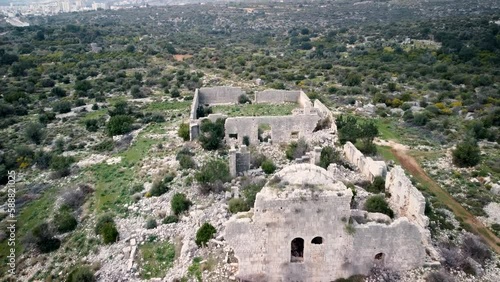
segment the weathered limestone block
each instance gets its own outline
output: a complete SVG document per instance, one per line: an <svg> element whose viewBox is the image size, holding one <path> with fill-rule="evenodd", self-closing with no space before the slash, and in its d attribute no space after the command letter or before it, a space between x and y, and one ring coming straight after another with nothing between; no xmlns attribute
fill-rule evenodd
<svg viewBox="0 0 500 282"><path fill-rule="evenodd" d="M397 215L407 217L410 221L415 223L424 228L428 226L429 220L425 214L425 199L421 192L413 186L410 180L406 175L403 169L399 166L396 166L390 170L386 177L385 187L387 192L391 195L388 201L391 208L395 211Z"/></svg>
<svg viewBox="0 0 500 282"><path fill-rule="evenodd" d="M244 94L241 88L237 87L232 87L222 86L220 87L206 87L198 89L199 100L199 104L204 105L209 104L207 105L226 104L238 104L238 97Z"/></svg>
<svg viewBox="0 0 500 282"><path fill-rule="evenodd" d="M244 172L250 169L250 153L247 148L246 145L241 145L240 150L237 150L233 148L229 150L229 167L231 176L235 177L239 174Z"/></svg>

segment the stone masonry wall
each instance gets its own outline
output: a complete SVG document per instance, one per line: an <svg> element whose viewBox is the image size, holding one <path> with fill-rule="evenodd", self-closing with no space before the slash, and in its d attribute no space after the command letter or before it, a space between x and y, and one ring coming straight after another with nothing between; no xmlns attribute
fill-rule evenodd
<svg viewBox="0 0 500 282"><path fill-rule="evenodd" d="M267 185L257 195L252 217L235 215L226 224L225 239L234 250L239 264L238 278L246 278L261 275L264 281L276 282L293 281L332 281L342 277L346 278L356 274L368 274L374 265L400 271L423 266L425 251L422 245L418 227L404 218L400 218L388 225L380 223L353 224L354 232L349 234L346 230L346 224L351 214L350 205L352 193L344 184L333 179L326 170L307 164L300 164L285 168L277 174L282 180L289 184L284 188ZM294 238L304 239L303 259L299 262L292 262L291 257L291 243ZM322 237L322 244L312 243L315 237Z"/></svg>
<svg viewBox="0 0 500 282"><path fill-rule="evenodd" d="M331 121L331 128L335 133L337 130L337 128L335 122L335 118L334 118L332 113L322 102L317 99L314 102L314 108L315 108L322 119L329 118Z"/></svg>
<svg viewBox="0 0 500 282"><path fill-rule="evenodd" d="M304 115L278 116L245 117L226 118L225 127L226 140L228 140L230 134L237 134L237 139L239 144L242 144L244 136L248 136L250 140L250 144L259 144L258 131L259 125L265 124L271 126L271 141L277 143L288 142L291 138L292 133L297 133L299 138L312 133L316 125L320 118L317 114Z"/></svg>
<svg viewBox="0 0 500 282"><path fill-rule="evenodd" d="M386 183L385 181L386 191L391 195L388 201L392 209L400 216L404 216L413 222L424 228L428 226L429 220L425 214L425 199L421 192L413 186L410 180L406 175L403 169L399 166L396 166L390 170L386 177Z"/></svg>
<svg viewBox="0 0 500 282"><path fill-rule="evenodd" d="M236 176L240 173L242 173L250 169L250 153L245 145L241 145L240 150L237 150L233 148L229 151L229 164L230 172L231 176L235 177Z"/></svg>
<svg viewBox="0 0 500 282"><path fill-rule="evenodd" d="M244 94L241 88L237 87L223 87L212 87L200 88L198 92L199 98L199 104L203 105L208 104L208 105L223 104L238 104L238 97Z"/></svg>
<svg viewBox="0 0 500 282"><path fill-rule="evenodd" d="M258 92L255 93L255 103L271 103L276 104L288 102L289 103L297 103L300 95L301 91L276 90L270 89L271 90L266 90Z"/></svg>
<svg viewBox="0 0 500 282"><path fill-rule="evenodd" d="M344 155L348 161L357 167L360 171L369 181L373 181L375 177L380 176L384 178L387 172L387 168L385 162L381 161L375 161L369 157L365 157L351 142L347 142L344 146Z"/></svg>

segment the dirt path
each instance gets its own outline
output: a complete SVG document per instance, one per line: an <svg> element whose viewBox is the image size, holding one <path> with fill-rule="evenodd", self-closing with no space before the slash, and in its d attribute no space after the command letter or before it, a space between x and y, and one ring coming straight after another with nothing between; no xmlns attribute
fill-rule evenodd
<svg viewBox="0 0 500 282"><path fill-rule="evenodd" d="M432 179L428 176L414 157L410 156L407 152L407 148L401 145L402 146L391 146L391 151L401 164L402 167L409 172L420 181L426 184L431 192L433 192L438 200L447 206L456 216L461 218L464 222L469 225L474 233L482 237L493 250L498 254L500 254L500 239L493 234L485 225L463 207L447 192L443 189Z"/></svg>

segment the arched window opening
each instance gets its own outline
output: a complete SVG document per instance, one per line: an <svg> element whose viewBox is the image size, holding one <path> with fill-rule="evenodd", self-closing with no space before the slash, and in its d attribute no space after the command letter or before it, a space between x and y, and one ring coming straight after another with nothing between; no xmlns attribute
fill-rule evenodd
<svg viewBox="0 0 500 282"><path fill-rule="evenodd" d="M292 240L291 245L291 257L290 262L303 262L304 246L304 239L300 238L296 238Z"/></svg>
<svg viewBox="0 0 500 282"><path fill-rule="evenodd" d="M313 238L311 242L313 244L322 244L323 242L323 238L319 236L318 236L314 238Z"/></svg>

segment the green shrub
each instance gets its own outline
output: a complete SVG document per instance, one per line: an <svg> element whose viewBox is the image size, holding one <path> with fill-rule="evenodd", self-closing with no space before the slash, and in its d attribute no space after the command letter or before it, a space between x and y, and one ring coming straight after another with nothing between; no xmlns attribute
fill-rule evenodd
<svg viewBox="0 0 500 282"><path fill-rule="evenodd" d="M131 131L132 129L132 125L134 121L132 117L125 115L117 115L111 117L106 126L107 132L109 136L120 135L125 134Z"/></svg>
<svg viewBox="0 0 500 282"><path fill-rule="evenodd" d="M155 219L153 218L148 218L146 222L145 228L148 229L153 229L157 227L157 223Z"/></svg>
<svg viewBox="0 0 500 282"><path fill-rule="evenodd" d="M71 214L69 210L62 208L61 208L58 213L54 216L54 224L56 228L59 233L64 233L72 231L76 228L77 224L77 221L75 217Z"/></svg>
<svg viewBox="0 0 500 282"><path fill-rule="evenodd" d="M67 101L61 101L57 102L53 105L52 110L61 114L70 112L71 110L72 105L71 102Z"/></svg>
<svg viewBox="0 0 500 282"><path fill-rule="evenodd" d="M247 146L251 145L250 144L250 140L249 136L243 136L243 138L242 143Z"/></svg>
<svg viewBox="0 0 500 282"><path fill-rule="evenodd" d="M102 227L101 232L100 236L101 234L104 243L107 244L111 244L117 241L119 234L114 222L112 223L105 223Z"/></svg>
<svg viewBox="0 0 500 282"><path fill-rule="evenodd" d="M100 152L109 151L113 150L114 146L115 145L113 140L111 139L107 139L97 144L93 147L93 149Z"/></svg>
<svg viewBox="0 0 500 282"><path fill-rule="evenodd" d="M96 119L90 119L85 121L86 129L87 131L91 132L95 132L99 129L98 120Z"/></svg>
<svg viewBox="0 0 500 282"><path fill-rule="evenodd" d="M50 168L52 169L61 177L69 175L70 171L70 166L74 163L75 159L72 157L57 156L53 156L50 161Z"/></svg>
<svg viewBox="0 0 500 282"><path fill-rule="evenodd" d="M25 134L26 138L32 142L36 144L40 144L43 139L45 135L45 131L43 125L40 123L29 123L26 125Z"/></svg>
<svg viewBox="0 0 500 282"><path fill-rule="evenodd" d="M201 246L205 246L208 241L212 238L216 232L216 229L209 223L204 223L198 230L196 234L196 237L195 242L199 247Z"/></svg>
<svg viewBox="0 0 500 282"><path fill-rule="evenodd" d="M196 164L194 160L191 156L187 155L181 155L179 158L179 162L181 169L191 169L196 167Z"/></svg>
<svg viewBox="0 0 500 282"><path fill-rule="evenodd" d="M178 221L178 217L174 215L170 215L166 217L165 217L162 222L164 224L168 224L177 223Z"/></svg>
<svg viewBox="0 0 500 282"><path fill-rule="evenodd" d="M456 149L452 152L452 156L453 162L456 166L463 167L469 167L477 165L480 162L481 156L480 157L481 152L479 147L476 141L470 138L464 141L457 144Z"/></svg>
<svg viewBox="0 0 500 282"><path fill-rule="evenodd" d="M262 163L261 167L263 171L267 174L273 174L276 169L276 167L272 160L267 159Z"/></svg>
<svg viewBox="0 0 500 282"><path fill-rule="evenodd" d="M31 232L34 238L34 242L36 246L41 253L48 253L56 250L61 246L61 242L58 238L54 238L52 229L47 222L43 222L33 228Z"/></svg>
<svg viewBox="0 0 500 282"><path fill-rule="evenodd" d="M101 234L102 229L105 224L110 223L114 224L113 216L110 214L107 213L102 215L98 218L95 228L95 234L97 235Z"/></svg>
<svg viewBox="0 0 500 282"><path fill-rule="evenodd" d="M394 213L393 212L390 208L383 195L376 195L369 198L368 198L365 204L365 209L369 212L373 212L382 213L387 215L392 218L394 217Z"/></svg>
<svg viewBox="0 0 500 282"><path fill-rule="evenodd" d="M172 197L171 202L171 208L175 215L178 215L185 211L187 211L192 204L187 198L185 194L181 193L177 193Z"/></svg>
<svg viewBox="0 0 500 282"><path fill-rule="evenodd" d="M167 173L167 175L161 180L155 180L153 183L151 188L149 192L151 196L160 196L169 191L168 183L169 184L174 179L175 175L172 173Z"/></svg>
<svg viewBox="0 0 500 282"><path fill-rule="evenodd" d="M252 207L253 207L255 202L256 196L256 194L260 192L262 189L264 185L264 183L260 184L252 184L244 186L242 190L243 190L243 195L244 195L247 206Z"/></svg>
<svg viewBox="0 0 500 282"><path fill-rule="evenodd" d="M218 191L221 187L223 183L231 180L231 178L228 165L224 160L220 159L212 159L203 165L200 169L195 175L195 179L200 185L201 191L207 193L211 191Z"/></svg>
<svg viewBox="0 0 500 282"><path fill-rule="evenodd" d="M240 104L251 103L251 101L247 95L243 94L239 96L238 99L238 103Z"/></svg>
<svg viewBox="0 0 500 282"><path fill-rule="evenodd" d="M308 146L304 139L302 138L297 141L298 142L293 141L289 144L286 150L286 155L287 159L292 160L302 157L306 152L308 150Z"/></svg>
<svg viewBox="0 0 500 282"><path fill-rule="evenodd" d="M178 136L182 138L185 141L189 141L190 139L190 133L189 124L185 123L181 123L178 130Z"/></svg>
<svg viewBox="0 0 500 282"><path fill-rule="evenodd" d="M240 212L242 212L250 210L250 208L246 202L243 199L239 198L232 198L228 203L228 207L230 212L234 214Z"/></svg>
<svg viewBox="0 0 500 282"><path fill-rule="evenodd" d="M66 281L69 282L92 282L96 281L96 279L94 275L94 272L88 267L77 266L70 272L68 276Z"/></svg>
<svg viewBox="0 0 500 282"><path fill-rule="evenodd" d="M321 149L320 160L319 166L324 168L327 169L330 164L338 162L340 159L339 151L338 153L334 148L328 146Z"/></svg>
<svg viewBox="0 0 500 282"><path fill-rule="evenodd" d="M368 192L375 193L379 193L385 191L385 180L383 177L377 176L372 183L369 184L366 189Z"/></svg>
<svg viewBox="0 0 500 282"><path fill-rule="evenodd" d="M206 119L202 121L200 128L200 133L199 140L202 147L206 150L217 150L222 146L222 142L225 136L225 128L224 130L225 119L217 119L215 123L212 123L210 120Z"/></svg>

